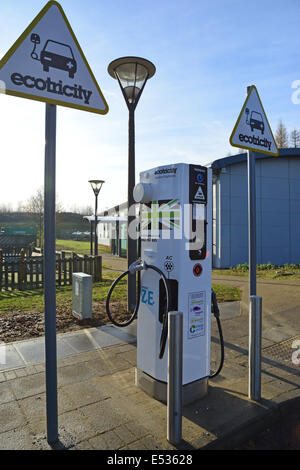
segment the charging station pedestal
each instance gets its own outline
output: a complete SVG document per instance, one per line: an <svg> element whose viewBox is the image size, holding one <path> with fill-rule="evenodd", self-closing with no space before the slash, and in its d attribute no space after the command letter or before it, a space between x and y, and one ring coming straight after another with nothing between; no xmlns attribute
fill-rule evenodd
<svg viewBox="0 0 300 470"><path fill-rule="evenodd" d="M141 257L147 264L154 265L163 271L168 281L171 294L171 304L169 310L179 311L183 312L183 403L187 404L204 396L207 392L210 369L211 319L212 230L212 190L211 169L198 165L180 164L162 166L140 173L140 181L134 189L134 198L140 205L141 241ZM158 357L162 327L162 315L165 298L165 292L162 280L155 271L148 269L141 271L141 291L140 306L138 311L136 384L148 394L165 403L167 399L167 365L168 351L167 346L162 360Z"/></svg>

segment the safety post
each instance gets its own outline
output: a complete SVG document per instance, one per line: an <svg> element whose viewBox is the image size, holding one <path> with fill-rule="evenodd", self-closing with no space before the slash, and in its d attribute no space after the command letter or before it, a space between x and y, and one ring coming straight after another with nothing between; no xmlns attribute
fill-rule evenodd
<svg viewBox="0 0 300 470"><path fill-rule="evenodd" d="M179 444L182 438L182 377L183 355L183 316L182 312L174 311L168 312L168 372L167 395L167 440L174 445Z"/></svg>
<svg viewBox="0 0 300 470"><path fill-rule="evenodd" d="M261 344L262 322L262 297L252 295L250 298L249 321L249 372L248 395L250 399L258 401L261 399Z"/></svg>

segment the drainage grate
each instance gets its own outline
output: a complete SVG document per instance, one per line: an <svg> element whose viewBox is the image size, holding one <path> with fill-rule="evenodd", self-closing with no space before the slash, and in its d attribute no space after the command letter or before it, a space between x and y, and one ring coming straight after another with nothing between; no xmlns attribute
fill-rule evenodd
<svg viewBox="0 0 300 470"><path fill-rule="evenodd" d="M294 337L263 349L262 352L262 357L267 358L276 362L277 363L283 364L294 369L298 369L300 374L300 363L298 364L295 362L300 362L300 335ZM294 352L294 357L292 356Z"/></svg>

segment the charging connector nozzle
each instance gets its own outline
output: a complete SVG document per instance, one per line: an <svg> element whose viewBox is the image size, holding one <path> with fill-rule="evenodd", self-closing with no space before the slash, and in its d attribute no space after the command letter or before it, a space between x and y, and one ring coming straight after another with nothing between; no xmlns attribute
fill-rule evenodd
<svg viewBox="0 0 300 470"><path fill-rule="evenodd" d="M131 263L131 264L128 268L130 274L133 274L139 271L147 269L147 265L146 262L141 259L139 259Z"/></svg>

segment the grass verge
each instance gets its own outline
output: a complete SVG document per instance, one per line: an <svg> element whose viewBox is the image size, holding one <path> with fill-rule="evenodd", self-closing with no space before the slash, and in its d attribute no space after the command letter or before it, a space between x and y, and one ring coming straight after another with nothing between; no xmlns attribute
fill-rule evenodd
<svg viewBox="0 0 300 470"><path fill-rule="evenodd" d="M59 251L70 251L83 255L89 255L90 253L90 241L85 241L67 240L57 239L56 242L56 250ZM102 252L106 253L110 253L110 248L102 245L99 245L99 255Z"/></svg>
<svg viewBox="0 0 300 470"><path fill-rule="evenodd" d="M0 341L8 342L42 336L44 335L44 302L43 289L39 290L0 292ZM103 280L93 284L93 294L92 305L93 317L89 319L85 319L81 320L74 317L72 313L72 286L57 287L56 291L56 329L58 333L67 332L89 327L98 327L106 324L110 322L106 313L106 299L109 288L113 280L120 274L109 270L104 270L103 275ZM115 320L123 322L128 320L130 316L127 311L127 280L123 279L118 285L111 297L110 304L110 311ZM219 302L231 301L240 299L240 289L235 287L213 284Z"/></svg>
<svg viewBox="0 0 300 470"><path fill-rule="evenodd" d="M278 266L269 263L265 264L257 265L257 278L266 279L274 279L278 280L293 279L300 279L300 265L292 264L286 264L282 266ZM214 275L227 275L249 277L249 268L247 263L245 263L226 269L214 269L213 272Z"/></svg>
<svg viewBox="0 0 300 470"><path fill-rule="evenodd" d="M44 302L43 289L38 290L20 291L2 291L0 294L0 314L8 314L12 311L29 312L27 311L40 312L44 312ZM93 283L93 302L105 301L110 286L113 280L120 274L112 271L104 271L103 280L99 283ZM212 286L216 293L218 302L224 302L240 300L241 293L239 288L217 284L213 284ZM56 292L57 308L70 306L72 303L72 286L64 286L62 287L57 287ZM127 284L126 279L120 282L114 292L113 296L113 300L125 300L127 296Z"/></svg>

